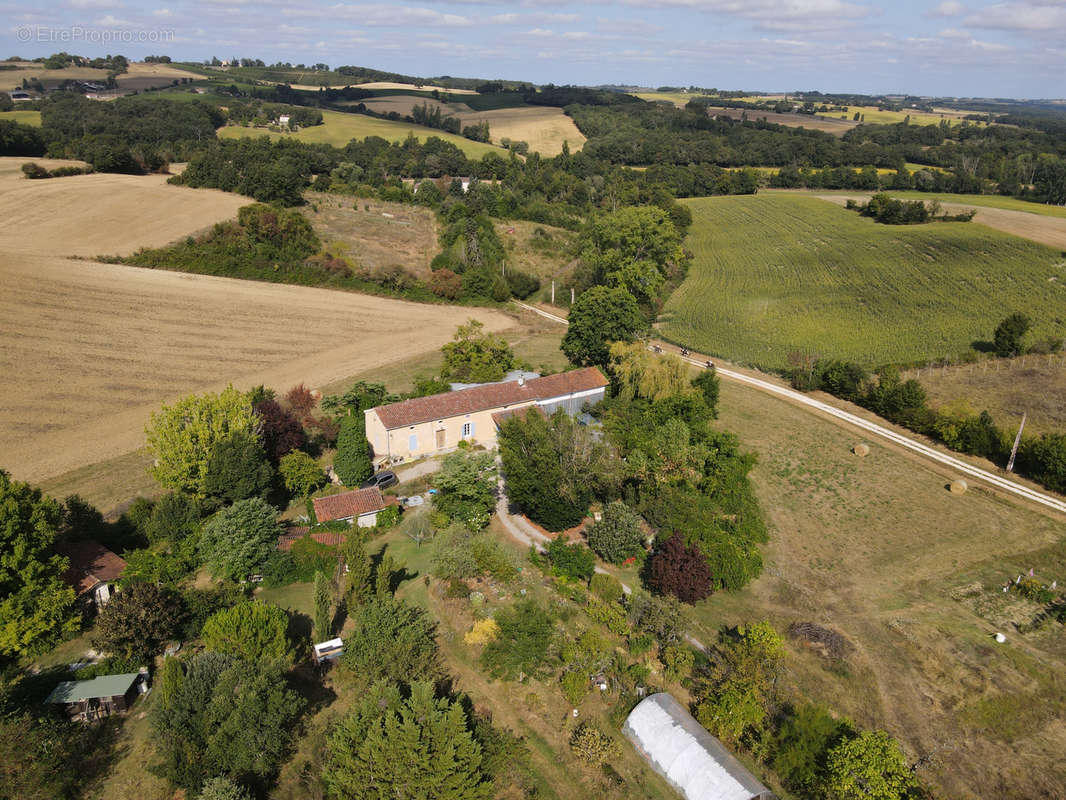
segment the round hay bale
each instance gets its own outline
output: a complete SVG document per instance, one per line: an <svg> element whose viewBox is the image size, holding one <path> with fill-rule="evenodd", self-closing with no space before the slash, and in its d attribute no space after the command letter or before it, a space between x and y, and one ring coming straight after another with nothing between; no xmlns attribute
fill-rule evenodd
<svg viewBox="0 0 1066 800"><path fill-rule="evenodd" d="M962 479L957 479L952 481L949 488L951 493L960 495L965 493L968 489L968 485L966 481Z"/></svg>
<svg viewBox="0 0 1066 800"><path fill-rule="evenodd" d="M870 450L869 446L863 443L859 443L853 447L852 452L856 455L863 458L870 454Z"/></svg>

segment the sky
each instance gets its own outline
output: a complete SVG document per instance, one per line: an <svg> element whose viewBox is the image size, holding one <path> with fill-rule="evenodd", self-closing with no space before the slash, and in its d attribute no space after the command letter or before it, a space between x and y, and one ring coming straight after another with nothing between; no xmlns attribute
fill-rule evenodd
<svg viewBox="0 0 1066 800"><path fill-rule="evenodd" d="M40 0L35 4L0 0L0 56L36 57L62 51L91 56L120 53L134 59L161 53L175 60L244 57L295 63L363 66L424 77L443 75L527 80L536 83L667 85L769 91L809 90L972 97L1066 98L1066 0L1012 0L1004 3L969 0L871 2L867 0L529 0L400 0L393 2L319 2L295 0Z"/></svg>

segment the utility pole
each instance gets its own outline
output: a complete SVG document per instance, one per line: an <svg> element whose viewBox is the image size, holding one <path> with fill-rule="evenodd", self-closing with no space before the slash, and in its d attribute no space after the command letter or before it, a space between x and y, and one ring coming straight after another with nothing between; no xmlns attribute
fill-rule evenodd
<svg viewBox="0 0 1066 800"><path fill-rule="evenodd" d="M551 304L555 306L555 280L553 279L551 283Z"/></svg>
<svg viewBox="0 0 1066 800"><path fill-rule="evenodd" d="M1019 447L1027 415L1023 411L1023 417L1016 436L1008 463L1006 468L1007 472L1012 472Z"/></svg>
<svg viewBox="0 0 1066 800"><path fill-rule="evenodd" d="M575 302L575 290L572 286L571 291L571 304L572 306Z"/></svg>

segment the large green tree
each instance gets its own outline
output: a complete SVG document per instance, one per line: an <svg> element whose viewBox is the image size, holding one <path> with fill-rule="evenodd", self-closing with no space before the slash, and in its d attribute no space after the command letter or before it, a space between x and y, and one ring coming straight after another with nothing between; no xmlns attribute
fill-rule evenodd
<svg viewBox="0 0 1066 800"><path fill-rule="evenodd" d="M424 610L387 595L374 597L361 605L352 613L355 629L345 637L345 651L340 665L361 681L372 682L378 679L387 679L394 682L405 682L413 680L434 680L442 674L435 634L435 624Z"/></svg>
<svg viewBox="0 0 1066 800"><path fill-rule="evenodd" d="M301 697L287 687L284 674L276 664L259 661L246 661L232 655L207 651L196 655L175 669L166 669L156 688L159 694L150 712L160 773L174 784L192 792L198 791L209 777L227 775L243 781L264 781L273 775L290 742L294 721L302 709Z"/></svg>
<svg viewBox="0 0 1066 800"><path fill-rule="evenodd" d="M415 681L406 700L395 686L380 681L364 696L354 710L337 725L328 740L329 758L323 776L331 797L340 800L485 800L493 796L491 781L483 768L482 748L475 737L463 706L459 701L435 697L432 683Z"/></svg>
<svg viewBox="0 0 1066 800"><path fill-rule="evenodd" d="M296 496L308 496L327 482L328 478L325 472L314 458L302 451L295 450L281 457L279 467L279 471L287 489Z"/></svg>
<svg viewBox="0 0 1066 800"><path fill-rule="evenodd" d="M885 731L866 731L853 738L847 738L829 750L825 759L825 776L822 788L826 800L901 800L920 797L917 778L907 763L898 743Z"/></svg>
<svg viewBox="0 0 1066 800"><path fill-rule="evenodd" d="M74 607L75 593L60 577L68 565L67 560L55 554L51 549L62 521L60 505L25 483L14 481L0 469L0 654L11 656L36 652L51 645L64 635L77 629L79 619Z"/></svg>
<svg viewBox="0 0 1066 800"><path fill-rule="evenodd" d="M452 341L446 344L441 349L445 359L440 374L447 380L463 382L488 382L501 380L508 370L513 368L515 360L512 350L502 338L486 332L483 323L475 319L470 319L466 324L460 325Z"/></svg>
<svg viewBox="0 0 1066 800"><path fill-rule="evenodd" d="M610 344L617 341L632 342L637 334L647 326L632 294L622 287L609 288L604 286L594 286L581 294L570 308L569 326L560 346L571 363L581 366L597 365L602 367L608 365Z"/></svg>
<svg viewBox="0 0 1066 800"><path fill-rule="evenodd" d="M204 478L204 492L217 503L226 504L256 496L265 497L273 481L274 471L258 436L245 432L237 432L217 441L212 445Z"/></svg>
<svg viewBox="0 0 1066 800"><path fill-rule="evenodd" d="M205 524L199 544L199 549L204 560L218 576L234 580L242 580L262 567L274 552L281 530L277 521L275 509L258 497L240 501L218 513Z"/></svg>
<svg viewBox="0 0 1066 800"><path fill-rule="evenodd" d="M185 616L184 607L179 595L150 583L138 582L124 588L114 596L98 617L93 639L94 646L124 658L149 659L161 652L163 643L177 635Z"/></svg>
<svg viewBox="0 0 1066 800"><path fill-rule="evenodd" d="M148 446L156 460L151 474L165 487L190 493L202 498L207 496L205 482L213 449L217 443L235 434L241 433L251 436L259 436L260 418L254 411L249 397L230 386L219 394L210 393L185 397L172 406L164 406L152 416L146 430Z"/></svg>
<svg viewBox="0 0 1066 800"><path fill-rule="evenodd" d="M487 525L496 503L496 473L494 456L490 453L458 450L444 457L440 470L433 478L435 488L440 492L434 502L437 509L475 530L483 528Z"/></svg>
<svg viewBox="0 0 1066 800"><path fill-rule="evenodd" d="M334 468L341 481L347 486L356 486L373 474L373 466L370 455L370 446L365 433L365 417L360 411L341 418L334 464Z"/></svg>
<svg viewBox="0 0 1066 800"><path fill-rule="evenodd" d="M994 332L993 343L996 354L1002 357L1009 357L1021 354L1025 352L1023 340L1032 325L1029 317L1023 313L1015 312L1004 319L997 327Z"/></svg>
<svg viewBox="0 0 1066 800"><path fill-rule="evenodd" d="M207 649L216 652L236 655L251 661L273 661L288 662L291 658L291 648L288 636L288 617L282 609L258 601L248 601L216 612L204 622L201 637Z"/></svg>

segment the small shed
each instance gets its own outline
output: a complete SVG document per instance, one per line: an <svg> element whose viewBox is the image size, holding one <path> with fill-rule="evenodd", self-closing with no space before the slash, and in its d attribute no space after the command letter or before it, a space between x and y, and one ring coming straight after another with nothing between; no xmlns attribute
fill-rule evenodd
<svg viewBox="0 0 1066 800"><path fill-rule="evenodd" d="M775 796L763 785L668 693L656 693L642 700L629 715L623 727L623 732L652 767L688 800L771 800Z"/></svg>
<svg viewBox="0 0 1066 800"><path fill-rule="evenodd" d="M126 561L97 542L89 540L71 542L60 542L55 545L55 551L68 558L69 566L63 577L66 582L74 587L79 599L84 602L91 602L99 609L108 603L115 591L114 584L122 574L126 566Z"/></svg>
<svg viewBox="0 0 1066 800"><path fill-rule="evenodd" d="M377 513L389 505L394 505L398 503L395 497L385 498L376 486L313 499L313 505L316 517L319 522L344 521L362 527L373 527L376 523Z"/></svg>
<svg viewBox="0 0 1066 800"><path fill-rule="evenodd" d="M89 720L127 710L132 704L140 692L147 691L147 674L140 672L103 676L81 681L65 681L60 683L45 700L46 704L63 704L71 718Z"/></svg>

